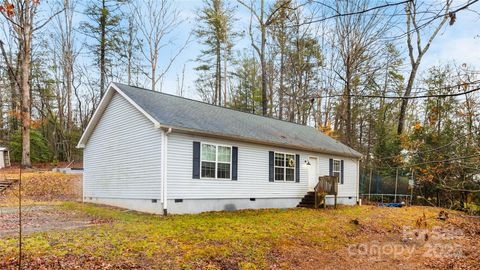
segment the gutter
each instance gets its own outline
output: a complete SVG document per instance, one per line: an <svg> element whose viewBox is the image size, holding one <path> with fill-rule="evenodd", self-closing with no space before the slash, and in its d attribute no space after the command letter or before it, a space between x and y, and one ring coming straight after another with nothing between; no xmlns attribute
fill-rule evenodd
<svg viewBox="0 0 480 270"><path fill-rule="evenodd" d="M164 134L162 142L162 163L161 161L162 167L162 194L161 199L162 197L163 215L167 215L168 211L167 210L167 204L168 200L167 195L167 180L168 158L168 135L172 132L172 128L170 127L164 129Z"/></svg>
<svg viewBox="0 0 480 270"><path fill-rule="evenodd" d="M173 129L176 131L189 134L190 133L216 138L224 139L233 140L263 145L281 147L291 149L302 150L306 151L315 152L349 158L361 159L364 155L352 149L350 154L344 152L330 151L325 149L308 147L299 145L286 145L282 143L246 138L241 136L237 136L208 132L190 128L176 127L175 126L159 124L154 126L157 127L167 129Z"/></svg>

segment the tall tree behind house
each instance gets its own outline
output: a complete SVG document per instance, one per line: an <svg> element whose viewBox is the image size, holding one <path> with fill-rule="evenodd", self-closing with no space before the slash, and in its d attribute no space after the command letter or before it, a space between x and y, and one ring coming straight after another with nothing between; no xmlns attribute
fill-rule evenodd
<svg viewBox="0 0 480 270"><path fill-rule="evenodd" d="M355 122L351 95L366 85L371 77L371 73L375 71L374 63L377 59L378 52L383 43L381 39L389 29L388 21L383 20L380 11L375 11L367 16L363 14L339 17L335 19L335 31L334 40L339 58L339 68L336 73L340 81L343 92L343 96L338 109L338 120L336 129L341 130L341 139L348 145L353 146L357 135L354 128ZM366 9L370 4L370 0L354 1L346 0L336 2L336 9L341 13L350 13L360 9Z"/></svg>
<svg viewBox="0 0 480 270"><path fill-rule="evenodd" d="M30 86L31 64L31 59L33 35L35 31L39 29L36 23L37 8L40 1L22 0L11 2L7 1L3 3L1 11L7 19L7 23L19 45L19 55L18 60L20 63L20 71L18 75L12 78L20 90L21 96L21 111L20 115L22 124L22 167L31 167L30 146L31 112L31 91ZM2 53L5 58L6 54L4 51L2 40ZM8 69L11 71L13 69L11 65ZM4 59L6 61L9 59Z"/></svg>
<svg viewBox="0 0 480 270"><path fill-rule="evenodd" d="M415 1L410 1L406 4L405 8L407 20L406 23L406 37L410 67L407 83L403 96L407 98L402 100L398 119L397 134L400 135L404 132L406 117L408 102L408 98L412 92L419 67L424 56L429 49L432 43L449 18L451 19L451 24L453 24L455 20L455 14L450 13L450 7L452 3L452 0L445 0L445 4L440 11L440 21L432 21L434 28L431 34L426 35L419 25L422 21L422 13L426 13L431 12L432 6L427 5L426 10L419 10L423 5ZM426 42L421 40L426 37Z"/></svg>
<svg viewBox="0 0 480 270"><path fill-rule="evenodd" d="M64 158L70 161L72 160L73 142L72 134L74 127L73 110L73 92L75 76L74 75L74 66L78 53L74 45L75 34L74 21L76 2L75 0L63 0L63 12L56 19L56 32L53 38L53 45L51 49L53 54L58 54L56 48L61 47L62 49L58 57L58 63L53 65L58 69L58 73L56 88L57 104L60 128L58 132L60 144L64 154Z"/></svg>
<svg viewBox="0 0 480 270"><path fill-rule="evenodd" d="M202 8L198 11L197 18L200 23L195 30L195 34L205 48L201 52L196 61L201 64L194 69L202 73L196 83L198 90L203 96L208 98L213 104L227 106L228 66L232 56L233 39L239 34L233 31L233 26L235 21L233 8L228 5L224 0L205 0ZM212 93L204 93L209 90L211 85L213 85Z"/></svg>
<svg viewBox="0 0 480 270"><path fill-rule="evenodd" d="M280 1L283 3L275 8L269 10L265 4L265 0L260 0L259 4L252 1L248 3L242 0L237 0L241 5L248 9L250 13L250 23L248 31L252 48L253 48L257 55L261 66L261 73L262 115L266 116L268 107L267 86L268 88L267 53L267 38L268 30L278 12L284 7L291 4L291 0ZM255 32L254 28L259 30L258 36Z"/></svg>
<svg viewBox="0 0 480 270"><path fill-rule="evenodd" d="M278 75L278 89L277 93L278 119L284 119L286 89L287 63L287 54L290 31L290 18L293 12L290 4L286 5L284 0L280 0L275 3L273 8L280 8L275 18L272 22L271 29L270 31L272 36L272 45L275 56L274 58L278 62L276 72Z"/></svg>
<svg viewBox="0 0 480 270"><path fill-rule="evenodd" d="M184 22L180 16L179 12L175 6L175 2L171 0L146 0L136 2L131 6L131 10L135 15L135 23L138 27L139 34L137 37L142 45L140 50L146 62L145 69L141 71L150 81L150 87L152 91L161 90L163 80L166 74L170 69L177 58L186 48L190 40L190 36L181 44L177 44L178 46L170 56L162 53L166 46L176 43L173 31L179 27ZM166 59L162 67L160 64L162 59Z"/></svg>
<svg viewBox="0 0 480 270"><path fill-rule="evenodd" d="M1 58L2 77L3 105L5 116L4 122L5 128L4 133L5 135L4 140L8 141L10 134L18 130L20 117L20 88L18 82L20 74L20 65L21 67L20 57L21 47L14 35L5 36L5 40L1 40L2 60Z"/></svg>
<svg viewBox="0 0 480 270"><path fill-rule="evenodd" d="M246 112L257 114L261 114L262 110L261 75L260 77L260 65L255 57L250 54L244 52L238 55L233 73L234 82L232 86L232 93L231 100L229 107Z"/></svg>
<svg viewBox="0 0 480 270"><path fill-rule="evenodd" d="M103 97L106 90L107 77L114 64L114 60L119 58L124 45L122 38L123 29L122 28L122 18L121 7L127 0L91 0L88 4L85 14L89 19L82 23L81 28L86 36L92 40L88 47L95 58L99 71L99 89L100 97Z"/></svg>

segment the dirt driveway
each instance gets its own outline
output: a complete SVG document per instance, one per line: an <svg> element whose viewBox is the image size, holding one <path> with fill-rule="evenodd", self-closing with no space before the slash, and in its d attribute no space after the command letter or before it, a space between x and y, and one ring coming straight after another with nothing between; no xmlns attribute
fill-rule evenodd
<svg viewBox="0 0 480 270"><path fill-rule="evenodd" d="M87 216L82 213L74 211L68 211L59 206L49 205L34 205L30 206L24 206L22 209L22 227L24 233L40 232L53 230L70 229L92 226L104 222ZM18 207L0 207L0 237L11 236L19 232Z"/></svg>

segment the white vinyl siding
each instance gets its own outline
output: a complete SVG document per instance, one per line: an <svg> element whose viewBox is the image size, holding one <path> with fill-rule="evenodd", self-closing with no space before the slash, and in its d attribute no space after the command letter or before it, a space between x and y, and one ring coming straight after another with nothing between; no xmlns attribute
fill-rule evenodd
<svg viewBox="0 0 480 270"><path fill-rule="evenodd" d="M95 128L84 149L84 197L111 198L138 199L157 199L160 204L161 192L161 149L163 132L159 129L154 128L154 124L119 94L115 93Z"/></svg>
<svg viewBox="0 0 480 270"><path fill-rule="evenodd" d="M220 139L174 132L169 135L168 146L168 199L196 199L235 198L300 198L306 195L308 182L307 178L308 170L304 162L310 156L318 157L318 170L319 176L329 174L329 158L344 159L345 184L339 186L339 196L348 197L356 197L356 185L358 181L357 159L329 155L320 153L308 152L263 145ZM192 179L192 173L193 141L210 142L222 145L238 146L238 181L203 181L203 179ZM291 181L281 181L269 182L269 151L274 151L279 153L300 154L300 182Z"/></svg>

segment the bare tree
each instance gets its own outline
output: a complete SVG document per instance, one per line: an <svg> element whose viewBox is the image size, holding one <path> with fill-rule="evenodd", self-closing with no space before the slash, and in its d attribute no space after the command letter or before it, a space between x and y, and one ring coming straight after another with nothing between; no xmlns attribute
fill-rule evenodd
<svg viewBox="0 0 480 270"><path fill-rule="evenodd" d="M380 39L388 29L388 21L382 21L382 17L378 9L367 16L363 14L347 16L343 16L335 18L335 29L334 40L340 61L338 71L335 72L342 83L343 95L338 112L339 122L338 129L342 130L342 138L347 145L352 145L355 137L354 128L355 122L353 118L352 99L351 94L362 85L365 85L370 73L374 72L375 69L372 64L379 52L380 44ZM336 2L336 12L343 13L351 13L360 8L360 9L368 7L370 1L366 0L358 1L343 0Z"/></svg>
<svg viewBox="0 0 480 270"><path fill-rule="evenodd" d="M55 72L56 82L56 87L57 113L50 113L51 116L57 117L61 128L56 131L53 144L55 149L60 146L65 159L71 162L72 158L73 143L70 143L72 131L74 127L73 118L74 110L73 106L74 66L75 60L78 55L78 51L75 51L74 44L75 37L74 30L74 19L76 0L63 0L62 7L64 11L61 16L56 16L56 26L52 35L52 45L50 49L52 54L53 68ZM58 149L54 153L57 160Z"/></svg>
<svg viewBox="0 0 480 270"><path fill-rule="evenodd" d="M190 39L190 34L185 42L167 61L163 68L159 67L160 51L169 45L173 43L173 39L169 35L183 22L180 18L178 10L174 6L174 2L169 0L162 0L158 1L151 0L136 2L131 8L135 15L135 19L141 35L139 38L141 44L146 44L140 49L149 66L149 72L143 72L151 82L151 90L157 90L157 85L169 70L176 59L183 51L186 47Z"/></svg>
<svg viewBox="0 0 480 270"><path fill-rule="evenodd" d="M291 0L282 1L282 3L275 8L266 13L267 11L264 0L260 0L260 7L259 11L255 6L255 2L253 0L248 4L242 0L238 0L238 2L249 10L251 14L250 24L249 29L249 33L252 46L258 55L260 60L261 70L261 81L262 103L262 113L265 117L267 114L267 86L268 80L266 54L267 32L268 27L272 24L274 18L278 12L282 10L291 3ZM260 42L256 41L253 32L253 19L254 19L260 31Z"/></svg>
<svg viewBox="0 0 480 270"><path fill-rule="evenodd" d="M31 167L30 150L30 136L31 114L31 94L30 83L31 61L31 55L33 34L47 24L59 11L45 21L38 24L35 21L39 1L31 0L17 0L12 3L6 2L6 8L2 8L2 14L9 24L12 29L16 39L20 45L20 68L21 72L19 77L15 78L21 90L21 108L22 130L22 166L27 167Z"/></svg>
<svg viewBox="0 0 480 270"><path fill-rule="evenodd" d="M418 11L419 5L417 1L410 1L407 3L405 8L407 20L407 33L406 31L407 40L408 54L410 62L410 70L406 87L403 96L407 98L402 100L400 110L398 121L397 134L401 135L404 130L408 102L414 85L417 72L423 57L429 49L433 41L439 32L448 20L449 16L450 6L453 0L446 0L444 6L433 18L441 18L440 22L435 26L433 32L427 37L427 41L423 46L422 39L425 35L421 28L431 23L431 19L420 26L422 19L420 14L430 13L432 11Z"/></svg>

